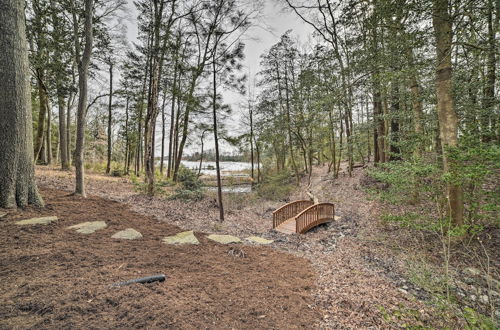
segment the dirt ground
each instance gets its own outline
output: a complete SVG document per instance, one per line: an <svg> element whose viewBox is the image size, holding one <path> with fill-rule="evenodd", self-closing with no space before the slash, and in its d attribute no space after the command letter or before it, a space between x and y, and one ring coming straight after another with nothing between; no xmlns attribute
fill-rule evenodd
<svg viewBox="0 0 500 330"><path fill-rule="evenodd" d="M0 329L85 328L108 328L112 329L141 328L217 329L312 328L321 317L313 297L317 277L309 261L269 247L236 246L245 252L243 258L227 252L231 248L208 240L203 233L194 232L202 244L198 245L173 246L161 243L161 238L178 233L181 229L164 221L132 211L125 204L92 196L86 199L69 195L66 191L42 188L41 192L47 204L44 210L11 211L0 220ZM82 221L104 220L109 227L88 235L79 234L66 228ZM155 274L166 274L167 280L161 283L139 284L110 288L113 283ZM45 215L58 215L59 221L48 225L18 226L14 224L16 220ZM110 237L114 232L131 227L139 231L145 236L136 241L115 240Z"/></svg>
<svg viewBox="0 0 500 330"><path fill-rule="evenodd" d="M304 178L301 186L285 199L278 201L262 200L251 194L224 194L226 219L223 223L218 221L217 203L211 195L198 202L170 200L160 196L151 198L134 190L128 179L91 174L87 175L87 190L89 194L120 202L136 213L129 225L146 234L151 229L153 236L145 235L145 243L133 242L130 246L145 245L155 247L148 250L147 260L161 259L162 251L170 249L159 243L159 238L182 229L208 233L231 234L241 237L255 235L274 240L273 244L266 248L242 247L248 256L243 260L227 258L227 248L210 243L210 252L201 245L192 249L199 258L201 264L195 273L202 284L193 289L192 300L203 298L196 307L183 300L187 310L179 312L174 306L175 314L182 317L167 316L171 327L189 328L194 327L274 328L285 329L297 327L332 329L400 328L407 325L441 328L463 328L463 321L433 308L430 303L431 295L408 279L407 264L417 251L424 250L431 257L440 258L439 246L435 246L436 241L418 237L406 230L382 226L378 219L385 206L368 196L362 186L365 170L357 167L351 178L343 171L338 179L333 179L325 167L315 167L311 179L311 189L321 202L333 202L340 220L314 229L304 235L286 235L272 230L272 211L290 200L307 199L308 178ZM88 299L121 291L108 291L107 286L110 282L132 278L123 268L129 258L140 263L133 268L137 276L169 271L142 266L143 250L135 249L132 254L109 238L112 232L108 229L103 241L91 243L110 250L106 258L111 258L113 266L99 272L87 294ZM40 166L37 170L38 185L52 194L59 194L50 189L73 191L73 174ZM155 323L159 315L169 315L161 307L154 311L136 306L134 310L151 315L151 321L143 321L142 326L154 327L162 325ZM194 277L187 263L180 265L171 272ZM256 265L255 278L245 269L244 275L235 274L242 270L241 262ZM150 287L171 290L166 284L138 286L135 290L145 290ZM223 276L243 280L243 283L218 282ZM78 211L82 220L89 221L82 208ZM165 301L162 292L155 295L155 301ZM120 212L126 208L119 204L103 201L107 205L119 205ZM90 255L99 253L95 246L88 250ZM103 320L96 316L94 325L99 325ZM110 268L116 276L108 281ZM469 265L457 264L455 269L462 269ZM145 218L149 226L138 226ZM122 323L131 327L135 325L128 320ZM267 251L264 257L253 251ZM303 289L295 291L297 280ZM186 290L182 281L176 288ZM114 298L120 304L125 304L122 298ZM297 294L301 297L301 304L294 298ZM70 315L64 325L75 319ZM144 301L141 294L137 293L138 301ZM187 251L179 247L171 252ZM75 278L63 280L75 284ZM86 270L81 270L80 277L86 276ZM12 240L11 234L7 234L6 242ZM223 283L229 288L220 292ZM215 271L211 265L221 263ZM18 294L21 289L9 287ZM293 306L282 302L293 300ZM206 293L213 285L218 288ZM107 314L107 308L97 308ZM32 238L24 239L34 245ZM248 312L251 305L255 312ZM242 289L234 293L235 287ZM75 267L81 263L75 260ZM85 238L69 236L73 239ZM96 287L101 288L96 294Z"/></svg>

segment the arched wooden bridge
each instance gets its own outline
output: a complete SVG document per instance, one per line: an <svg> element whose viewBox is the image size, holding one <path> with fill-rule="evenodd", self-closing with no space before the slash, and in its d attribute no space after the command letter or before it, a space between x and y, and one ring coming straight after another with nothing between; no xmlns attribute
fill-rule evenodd
<svg viewBox="0 0 500 330"><path fill-rule="evenodd" d="M287 204L279 208L273 212L273 228L281 232L289 234L294 233L305 233L314 227L320 224L332 221L334 220L334 204L330 203L320 203L314 204L314 202L309 200L299 200Z"/></svg>

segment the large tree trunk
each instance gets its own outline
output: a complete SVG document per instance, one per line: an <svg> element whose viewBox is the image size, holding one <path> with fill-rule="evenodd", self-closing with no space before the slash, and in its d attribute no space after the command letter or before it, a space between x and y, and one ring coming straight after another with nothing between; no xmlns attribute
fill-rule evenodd
<svg viewBox="0 0 500 330"><path fill-rule="evenodd" d="M85 44L83 53L81 59L79 57L79 51L80 47L78 39L78 28L76 18L74 16L74 27L76 52L79 74L79 96L77 114L77 131L76 138L75 161L76 175L75 190L75 194L86 197L84 177L84 155L85 133L85 125L87 105L87 92L88 70L92 51L93 35L93 0L85 0L85 21L84 30ZM74 2L74 0L72 0L73 15L76 16Z"/></svg>
<svg viewBox="0 0 500 330"><path fill-rule="evenodd" d="M43 201L39 194L35 183L32 128L31 95L29 80L28 54L25 28L24 1L4 0L0 4L0 58L0 155L0 207L4 208L25 207L31 205L43 206Z"/></svg>
<svg viewBox="0 0 500 330"><path fill-rule="evenodd" d="M111 169L112 142L112 106L113 84L113 64L111 59L110 58L109 69L109 77L110 81L109 90L108 115L107 136L107 157L106 174L109 174Z"/></svg>
<svg viewBox="0 0 500 330"><path fill-rule="evenodd" d="M438 118L440 130L440 136L443 152L442 158L445 172L450 172L450 160L448 156L447 148L458 146L457 129L457 117L454 108L454 104L452 96L452 64L451 60L452 38L452 22L448 10L448 0L434 0L433 13L433 23L436 41L437 62L436 73L437 103ZM446 189L446 195L448 202L450 216L454 225L459 225L463 224L463 192L461 187L452 183L448 183Z"/></svg>

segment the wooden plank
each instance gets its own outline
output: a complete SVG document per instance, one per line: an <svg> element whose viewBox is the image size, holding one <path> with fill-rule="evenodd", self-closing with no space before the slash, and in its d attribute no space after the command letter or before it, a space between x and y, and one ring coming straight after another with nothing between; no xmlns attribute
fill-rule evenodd
<svg viewBox="0 0 500 330"><path fill-rule="evenodd" d="M275 229L278 231L287 234L291 234L296 233L296 227L295 218L291 218L278 225Z"/></svg>

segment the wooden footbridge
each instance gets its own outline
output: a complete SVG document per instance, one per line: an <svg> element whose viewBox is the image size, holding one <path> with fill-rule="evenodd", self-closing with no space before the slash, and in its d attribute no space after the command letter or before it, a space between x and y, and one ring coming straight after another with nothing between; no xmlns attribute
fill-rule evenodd
<svg viewBox="0 0 500 330"><path fill-rule="evenodd" d="M280 232L288 234L297 233L305 233L311 229L323 223L334 221L334 204L330 203L315 203L309 200L299 200L287 204L279 208L273 212L273 228Z"/></svg>

